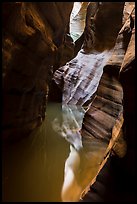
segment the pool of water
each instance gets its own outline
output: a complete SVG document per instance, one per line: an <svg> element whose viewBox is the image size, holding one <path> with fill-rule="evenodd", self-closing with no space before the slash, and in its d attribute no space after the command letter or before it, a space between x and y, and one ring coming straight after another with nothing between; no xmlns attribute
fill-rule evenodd
<svg viewBox="0 0 137 204"><path fill-rule="evenodd" d="M65 106L62 111L62 104L53 103L48 105L47 110L47 117L41 126L33 131L29 137L25 138L20 141L12 143L8 143L3 144L2 165L2 177L3 201L16 202L30 202L41 201L45 202L58 201L78 201L82 191L95 175L103 158L104 153L106 149L106 144L101 143L94 139L91 143L93 143L93 147L91 151L83 155L80 151L74 148L73 144L77 144L81 145L81 139L79 134L77 134L81 125L82 117L82 112L76 114L75 108L73 107L70 112ZM64 117L64 113L67 113L67 117ZM69 139L67 135L69 129ZM76 137L72 139L71 137Z"/></svg>
<svg viewBox="0 0 137 204"><path fill-rule="evenodd" d="M4 143L2 147L2 198L4 202L39 202L78 201L83 190L95 176L98 170L106 150L107 144L101 142L92 137L91 142L91 148L90 152L83 151L82 141L80 131L85 112L81 106L73 105L68 105L64 105L57 103L51 103L47 105L46 118L42 125L34 130L29 137L26 137L18 142L10 143ZM72 13L70 27L71 35L75 41L83 32L85 24L86 7L88 2L84 2L81 8L81 2L75 2L76 4Z"/></svg>

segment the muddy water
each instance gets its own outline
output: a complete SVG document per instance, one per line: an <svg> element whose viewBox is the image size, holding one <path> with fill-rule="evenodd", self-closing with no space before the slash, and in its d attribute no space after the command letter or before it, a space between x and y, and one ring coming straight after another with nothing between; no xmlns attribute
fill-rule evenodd
<svg viewBox="0 0 137 204"><path fill-rule="evenodd" d="M82 145L79 131L81 127L84 113L81 107L75 106L68 107L66 106L62 108L62 104L49 104L47 108L47 115L45 120L41 126L33 131L33 133L28 137L15 143L3 144L2 165L2 193L3 201L16 202L32 202L41 201L45 202L58 201L78 201L82 191L95 175L103 158L107 145L95 139L91 141L93 147L89 153L85 154L81 152ZM73 19L71 22L71 34L75 41L80 36L84 30L85 16L85 12L87 4L86 2L81 9L80 2L75 2L78 3L74 14ZM79 15L75 15L77 11Z"/></svg>
<svg viewBox="0 0 137 204"><path fill-rule="evenodd" d="M66 124L66 118L63 122L62 117L61 104L49 104L47 111L47 116L41 127L37 128L29 137L15 143L7 144L3 144L2 173L2 177L3 201L21 202L32 201L62 201L62 199L65 201L75 201L79 200L79 197L82 190L96 173L99 167L99 164L103 157L105 149L105 144L102 144L97 141L93 141L93 148L86 160L81 160L80 154L71 145L70 147L69 141L72 143L74 142L70 140L65 140L62 135L67 133L62 129L63 125L61 124ZM68 116L69 119L68 126L74 137L75 130L71 120L71 111ZM81 125L81 117L77 117L77 122L79 119L79 125ZM80 140L75 139L74 144L79 143ZM90 161L90 165L87 166L87 162L88 158ZM55 126L55 122L58 121L58 125ZM82 169L82 174L78 171ZM74 115L72 118L74 119Z"/></svg>
<svg viewBox="0 0 137 204"><path fill-rule="evenodd" d="M69 153L69 144L56 132L52 128L51 122L54 116L59 114L60 104L55 104L49 112L50 116L45 120L41 127L37 128L28 138L24 138L22 141L12 144L7 144L4 146L3 161L3 197L4 201L24 201L22 202L31 201L60 201L61 187L63 182L64 170L64 163Z"/></svg>

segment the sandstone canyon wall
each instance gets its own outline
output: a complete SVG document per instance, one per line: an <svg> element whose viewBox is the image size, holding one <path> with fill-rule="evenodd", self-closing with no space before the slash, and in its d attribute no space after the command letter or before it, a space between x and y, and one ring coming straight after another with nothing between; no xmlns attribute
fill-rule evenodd
<svg viewBox="0 0 137 204"><path fill-rule="evenodd" d="M17 135L20 136L28 133L40 124L44 120L46 108L47 99L49 92L49 87L51 83L52 74L58 67L73 57L73 43L71 38L69 35L69 22L70 16L73 6L73 2L42 2L38 3L32 2L12 2L10 3L3 3L2 8L2 54L3 60L2 80L3 116L2 120L3 122L3 138L13 138ZM56 93L56 90L52 91Z"/></svg>

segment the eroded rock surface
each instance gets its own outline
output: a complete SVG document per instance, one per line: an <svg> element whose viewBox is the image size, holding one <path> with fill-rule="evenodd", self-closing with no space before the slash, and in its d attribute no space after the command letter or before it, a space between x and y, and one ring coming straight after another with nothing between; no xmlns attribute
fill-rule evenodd
<svg viewBox="0 0 137 204"><path fill-rule="evenodd" d="M71 11L73 7L73 2L41 2L37 3L33 2L13 2L9 3L3 3L2 13L3 17L2 21L3 25L2 47L3 51L3 71L2 75L3 89L3 137L8 138L11 134L15 139L18 134L18 138L41 124L45 117L46 106L50 83L54 71L61 65L62 65L72 58L73 54L73 45L71 37L69 35L69 22Z"/></svg>
<svg viewBox="0 0 137 204"><path fill-rule="evenodd" d="M124 3L115 4L115 9L113 7L113 3L105 3L101 5L103 9L98 11L95 17L95 39L94 43L86 53L81 50L76 57L76 58L57 70L54 75L54 79L63 91L63 103L74 105L75 104L89 107L85 107L86 112L85 114L81 131L82 144L86 153L85 163L81 168L81 179L84 171L88 172L88 169L91 164L89 161L93 159L92 154L94 140L102 141L102 148L104 143L109 145L106 149L106 157L108 158L112 150L120 157L124 157L127 153L125 137L130 137L125 135L123 140L123 109L125 112L123 105L124 91L119 76L125 60L125 56L127 55L126 59L130 64L134 59L134 50L132 54L129 48L134 49L134 40L133 17L131 17L131 12L134 7L133 4L128 16L125 8L123 16ZM71 183L73 187L78 185L77 189L87 184L85 180L81 181L81 185L76 183L75 179ZM101 22L103 21L105 25L105 22L109 16L110 15L111 22L107 22L107 27L101 27ZM63 198L65 201L71 201L71 196L67 197L67 188ZM117 10L117 21L115 21L115 17L114 10ZM102 38L98 29L102 29L102 34L103 40L99 39ZM112 22L118 24L112 28L111 30ZM109 32L109 38L105 39L107 35ZM131 38L131 30L133 30L133 34ZM105 64L102 63L104 59L106 59ZM73 192L72 194L72 200L74 201ZM88 75L88 70L92 77ZM88 89L88 95L85 94ZM94 181L91 178L91 183ZM100 166L103 167L104 163ZM72 168L74 173L75 169ZM126 25L129 25L128 29ZM67 199L65 200L65 194ZM102 15L102 20L100 19ZM96 57L91 57L96 55ZM113 12L109 12L113 10ZM83 60L79 60L83 58ZM101 63L99 63L100 59Z"/></svg>
<svg viewBox="0 0 137 204"><path fill-rule="evenodd" d="M64 103L58 106L62 109L61 114L53 113L53 119L48 128L53 133L57 132L59 137L65 138L70 144L70 154L65 164L64 186L62 192L62 200L67 201L78 201L82 192L87 193L89 186L96 183L96 177L107 160L112 153L124 159L124 166L128 176L134 179L134 170L130 166L130 161L134 167L135 131L133 126L135 123L135 115L134 111L135 107L135 87L134 83L135 71L135 31L134 24L135 20L134 3L114 2L102 2L94 16L89 15L88 20L89 24L82 36L75 44L75 50L73 41L69 34L69 19L73 4L69 2L50 2L30 3L32 2L3 3L3 103L4 107L3 112L3 118L4 138L11 136L19 137L32 130L44 121L48 95L50 95L50 99L56 99ZM82 45L84 49L80 50L77 56L75 56ZM92 29L92 35L88 35L89 29ZM72 178L67 177L71 171ZM57 121L58 117L61 117L61 122ZM54 145L56 145L57 138L55 137L55 141ZM62 161L59 163L63 166L64 163ZM76 190L75 195L72 189ZM89 21L91 16L93 21ZM53 75L53 81L51 81Z"/></svg>

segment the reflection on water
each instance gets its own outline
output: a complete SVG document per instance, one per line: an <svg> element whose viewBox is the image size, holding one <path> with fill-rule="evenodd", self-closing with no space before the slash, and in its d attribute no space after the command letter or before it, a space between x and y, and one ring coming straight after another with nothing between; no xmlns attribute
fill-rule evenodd
<svg viewBox="0 0 137 204"><path fill-rule="evenodd" d="M47 118L42 125L33 132L29 138L25 138L21 141L14 144L4 145L3 162L3 197L4 201L60 201L61 199L60 195L63 181L64 169L64 163L69 153L69 146L67 142L57 133L53 130L51 124L50 119ZM56 114L58 115L59 107L58 103L56 105L51 113L51 117Z"/></svg>
<svg viewBox="0 0 137 204"><path fill-rule="evenodd" d="M104 143L102 143L96 139L92 138L91 139L91 151L89 152L81 151L76 151L71 145L70 148L70 153L65 163L65 168L64 181L62 189L62 201L67 202L72 202L79 201L80 198L83 191L89 184L96 175L102 160L103 160L104 154L106 150L107 145Z"/></svg>
<svg viewBox="0 0 137 204"><path fill-rule="evenodd" d="M51 121L52 125L52 128L68 141L77 151L80 151L82 147L82 143L80 131L82 126L82 123L85 112L84 107L83 109L80 105L79 107L75 105L68 105L64 104L63 103L61 112L60 114L62 119L61 123L59 117L55 117L55 119ZM51 109L53 109L53 105L49 105L51 106Z"/></svg>
<svg viewBox="0 0 137 204"><path fill-rule="evenodd" d="M81 153L81 146L82 148L80 133L78 134L82 119L82 113L81 108L76 107L68 107L57 104L49 104L47 111L47 117L41 126L35 130L33 132L28 138L24 138L22 141L10 144L3 144L3 153L2 166L3 174L2 176L3 180L2 184L3 192L3 201L12 201L17 202L24 201L63 201L77 201L83 188L88 184L95 175L99 167L99 164L103 157L106 145L101 143L96 140L90 140L93 145L93 149L89 152L85 154ZM77 146L79 150L78 151L73 147ZM69 137L66 138L68 132L69 130ZM80 111L78 115L78 110Z"/></svg>
<svg viewBox="0 0 137 204"><path fill-rule="evenodd" d="M2 177L3 201L16 202L43 201L47 202L56 201L78 201L83 190L94 177L98 170L100 162L102 161L107 144L101 142L94 138L91 138L91 152L85 152L82 145L80 130L85 112L82 107L74 105L67 105L52 103L48 105L46 113L46 119L40 127L34 130L30 136L20 141L3 145L2 166ZM72 14L71 25L71 34L75 41L82 33L84 31L87 2L84 2L80 8L82 2L77 2L77 7ZM74 15L77 13L78 11L78 15Z"/></svg>

